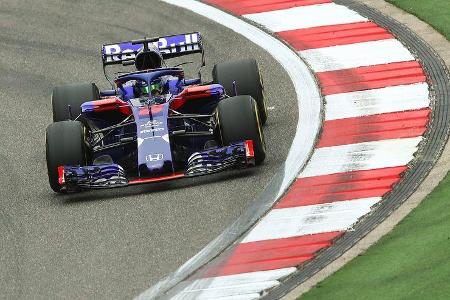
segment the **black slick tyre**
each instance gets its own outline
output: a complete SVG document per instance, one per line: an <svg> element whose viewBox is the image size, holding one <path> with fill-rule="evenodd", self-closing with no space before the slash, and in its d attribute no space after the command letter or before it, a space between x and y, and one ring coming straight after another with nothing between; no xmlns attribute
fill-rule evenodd
<svg viewBox="0 0 450 300"><path fill-rule="evenodd" d="M53 121L55 122L75 119L81 112L81 105L85 102L101 99L98 88L94 83L83 83L81 84L72 84L55 87L53 90L51 99L52 103L53 117ZM70 104L70 110L68 109Z"/></svg>
<svg viewBox="0 0 450 300"><path fill-rule="evenodd" d="M229 96L235 96L235 90L234 92L233 82L236 82L236 87L237 95L249 95L256 101L258 109L261 125L265 124L268 116L267 109L264 98L264 86L258 65L255 59L243 59L234 61L220 63L215 65L212 72L213 81L222 85Z"/></svg>
<svg viewBox="0 0 450 300"><path fill-rule="evenodd" d="M241 96L230 97L219 102L217 109L218 124L222 143L225 146L229 145L235 142L240 142L246 140L253 140L254 153L255 157L255 163L258 165L262 163L266 156L265 147L265 143L256 102L251 96L245 95Z"/></svg>
<svg viewBox="0 0 450 300"><path fill-rule="evenodd" d="M67 165L75 166L79 165L82 166L86 165L87 159L86 160L87 154L85 140L85 127L80 121L62 121L50 124L47 128L46 133L46 157L49 181L51 188L56 192L62 192L58 180L58 166Z"/></svg>

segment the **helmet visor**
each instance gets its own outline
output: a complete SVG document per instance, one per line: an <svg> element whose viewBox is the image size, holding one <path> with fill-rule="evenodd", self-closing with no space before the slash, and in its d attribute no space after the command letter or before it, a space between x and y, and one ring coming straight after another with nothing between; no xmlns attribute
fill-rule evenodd
<svg viewBox="0 0 450 300"><path fill-rule="evenodd" d="M147 86L145 86L141 88L142 95L143 94L148 94L149 92L149 87Z"/></svg>
<svg viewBox="0 0 450 300"><path fill-rule="evenodd" d="M154 83L150 85L150 89L153 96L156 93L160 93L161 91L161 87L160 83Z"/></svg>

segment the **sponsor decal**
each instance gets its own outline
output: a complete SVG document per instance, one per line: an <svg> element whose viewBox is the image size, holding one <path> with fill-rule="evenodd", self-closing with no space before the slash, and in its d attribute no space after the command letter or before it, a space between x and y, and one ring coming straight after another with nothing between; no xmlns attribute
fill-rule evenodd
<svg viewBox="0 0 450 300"><path fill-rule="evenodd" d="M148 128L153 127L157 127L162 124L164 124L160 121L154 120L149 120L151 121L147 121L145 124L141 124L140 127Z"/></svg>
<svg viewBox="0 0 450 300"><path fill-rule="evenodd" d="M64 172L65 174L64 166L59 166L57 167L58 175L58 181L59 185L61 185L65 184L65 176Z"/></svg>
<svg viewBox="0 0 450 300"><path fill-rule="evenodd" d="M166 142L169 143L169 136L170 135L166 134L161 136L160 135L148 136L149 137L139 138L137 139L138 145L139 148L144 142L144 141L152 139L161 138Z"/></svg>
<svg viewBox="0 0 450 300"><path fill-rule="evenodd" d="M146 156L146 161L149 162L160 161L164 159L164 155L160 153L161 154L150 154Z"/></svg>
<svg viewBox="0 0 450 300"><path fill-rule="evenodd" d="M156 42L148 44L150 49L158 49L160 53L165 54L181 53L189 51L196 51L200 50L199 37L199 33L194 33L190 34L166 37L162 37ZM112 63L135 58L137 52L138 52L143 48L143 44L132 45L130 41L124 43L105 45L103 50L106 57L106 63Z"/></svg>
<svg viewBox="0 0 450 300"><path fill-rule="evenodd" d="M244 144L245 145L246 155L247 158L253 158L254 156L253 140L246 140Z"/></svg>
<svg viewBox="0 0 450 300"><path fill-rule="evenodd" d="M165 128L153 128L149 129L145 129L140 131L140 134L147 134L156 132L161 131L165 130L163 129Z"/></svg>

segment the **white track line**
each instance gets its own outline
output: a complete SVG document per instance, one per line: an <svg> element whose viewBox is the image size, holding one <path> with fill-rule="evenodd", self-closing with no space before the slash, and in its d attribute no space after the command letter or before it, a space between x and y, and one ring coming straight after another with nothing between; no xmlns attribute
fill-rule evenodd
<svg viewBox="0 0 450 300"><path fill-rule="evenodd" d="M298 53L307 61L315 72L333 71L337 70L353 68L357 67L391 63L395 62L412 61L414 58L407 48L402 45L398 40L392 39L383 40L344 45L321 48L305 50Z"/></svg>
<svg viewBox="0 0 450 300"><path fill-rule="evenodd" d="M302 6L288 9L244 15L244 17L262 25L272 31L277 32L289 30L307 28L321 26L369 21L357 13L343 6L332 3L328 4L324 4L307 6Z"/></svg>
<svg viewBox="0 0 450 300"><path fill-rule="evenodd" d="M171 299L215 299L225 297L236 297L239 295L244 294L250 297L253 293L261 291L261 287L267 288L275 286L279 284L278 280L287 276L296 271L296 268L292 267L293 268L287 268L265 271L247 273L225 276L221 276L210 278L199 279L192 282Z"/></svg>
<svg viewBox="0 0 450 300"><path fill-rule="evenodd" d="M370 207L381 200L381 197L374 197L347 201L343 201L331 203L280 209L274 209L267 214L251 231L244 239L241 243L284 238L336 231L346 230L362 216L370 212Z"/></svg>
<svg viewBox="0 0 450 300"><path fill-rule="evenodd" d="M262 298L260 293L251 293L251 294L233 295L234 296L224 297L218 297L206 299L203 300L254 300Z"/></svg>
<svg viewBox="0 0 450 300"><path fill-rule="evenodd" d="M223 297L229 297L248 294L252 294L260 292L260 291L272 288L280 284L280 281L269 281L259 282L247 284L242 284L233 286L225 287L218 287L213 289L209 288L201 291L195 291L183 293L183 292L178 294L170 299L177 300L196 300L215 299Z"/></svg>
<svg viewBox="0 0 450 300"><path fill-rule="evenodd" d="M290 77L297 95L299 111L298 121L296 125L296 132L285 163L285 173L276 198L282 195L289 186L308 159L312 151L321 126L321 108L322 102L321 95L314 76L299 56L283 43L274 37L258 28L255 27L242 20L220 10L197 1L189 0L178 1L176 0L162 0L162 1L191 11L229 28L237 33L242 35L264 49L277 60L286 71ZM191 268L189 267L201 257L202 251L183 265L178 270L138 296L138 299L151 299L160 293L165 287L184 279L179 277ZM213 241L208 245L215 245Z"/></svg>
<svg viewBox="0 0 450 300"><path fill-rule="evenodd" d="M414 158L414 154L417 150L417 146L422 139L420 135L419 137L398 139L392 139L369 142L320 148L316 149L311 159L306 167L302 172L299 177L300 178L340 173L363 170L367 170L399 166L405 166Z"/></svg>
<svg viewBox="0 0 450 300"><path fill-rule="evenodd" d="M419 109L430 106L428 83L420 83L418 84L404 85L354 92L337 94L326 96L326 103L325 120L331 120L372 115L377 114Z"/></svg>

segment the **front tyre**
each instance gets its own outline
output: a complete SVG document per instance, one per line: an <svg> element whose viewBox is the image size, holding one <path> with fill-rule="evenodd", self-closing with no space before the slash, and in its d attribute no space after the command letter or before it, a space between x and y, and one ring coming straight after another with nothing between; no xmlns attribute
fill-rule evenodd
<svg viewBox="0 0 450 300"><path fill-rule="evenodd" d="M87 164L87 152L85 140L85 127L81 122L75 121L62 121L48 125L46 132L46 157L49 182L52 189L56 192L61 193L61 187L58 181L58 166L68 165L75 166L83 166Z"/></svg>
<svg viewBox="0 0 450 300"><path fill-rule="evenodd" d="M217 109L217 116L219 131L223 145L226 146L236 142L241 142L247 140L252 140L254 149L255 161L257 165L261 164L264 160L266 156L265 147L265 143L256 102L251 96L246 95L244 96L238 96L227 98L219 102Z"/></svg>

